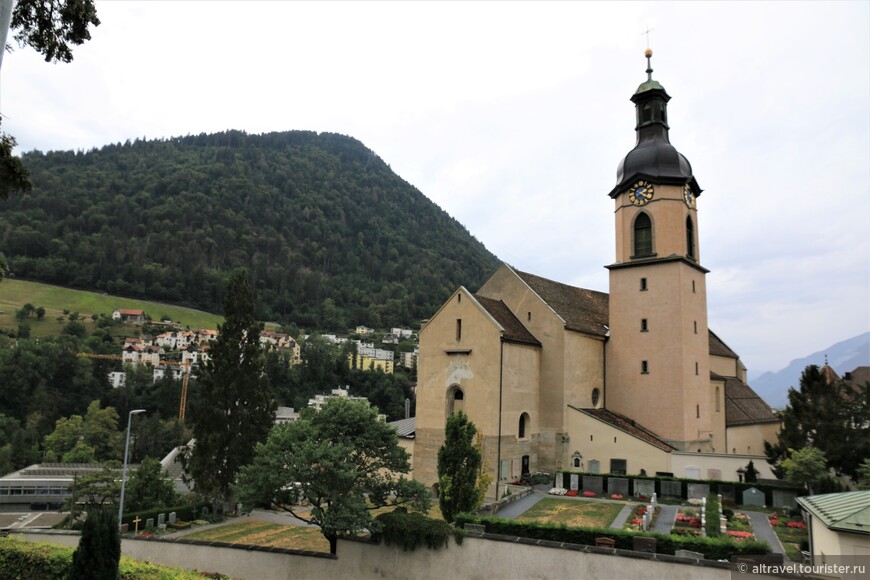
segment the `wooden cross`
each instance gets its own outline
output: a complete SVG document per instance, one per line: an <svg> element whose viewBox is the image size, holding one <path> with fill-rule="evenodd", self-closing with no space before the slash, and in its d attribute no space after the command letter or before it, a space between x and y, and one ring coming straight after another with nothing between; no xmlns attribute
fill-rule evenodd
<svg viewBox="0 0 870 580"><path fill-rule="evenodd" d="M133 521L135 527L134 528L134 534L138 534L138 523L142 521L137 515L136 517Z"/></svg>

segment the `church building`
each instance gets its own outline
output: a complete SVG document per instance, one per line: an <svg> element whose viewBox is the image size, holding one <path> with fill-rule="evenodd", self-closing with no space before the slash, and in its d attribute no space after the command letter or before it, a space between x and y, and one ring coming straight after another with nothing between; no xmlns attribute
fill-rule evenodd
<svg viewBox="0 0 870 580"><path fill-rule="evenodd" d="M618 165L616 185L608 194L614 201L616 261L609 265L609 293L586 290L522 272L503 264L474 295L461 286L420 330L414 477L430 487L437 482L437 451L443 442L445 423L451 413L462 409L482 434L486 466L503 483L534 472L578 471L618 474L672 474L678 477L736 480L750 459L763 477L773 477L763 455L763 441L775 441L780 424L768 405L746 384L746 370L738 356L707 326L706 269L702 266L697 205L702 192L688 160L669 143L668 92L652 78L651 51L647 50L647 77L631 98L636 108L637 144Z"/></svg>

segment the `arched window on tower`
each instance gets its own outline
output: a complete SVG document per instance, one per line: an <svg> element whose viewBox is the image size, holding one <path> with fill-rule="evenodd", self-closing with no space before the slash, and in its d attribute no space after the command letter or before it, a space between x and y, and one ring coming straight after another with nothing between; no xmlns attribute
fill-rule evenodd
<svg viewBox="0 0 870 580"><path fill-rule="evenodd" d="M694 227L693 222L690 215L686 219L686 229L687 251L687 256L692 259L695 259Z"/></svg>
<svg viewBox="0 0 870 580"><path fill-rule="evenodd" d="M650 256L653 252L652 225L649 215L644 212L640 212L636 218L634 224L634 257Z"/></svg>
<svg viewBox="0 0 870 580"><path fill-rule="evenodd" d="M518 437L521 439L528 437L529 420L530 418L528 414L524 412L520 415L518 427Z"/></svg>
<svg viewBox="0 0 870 580"><path fill-rule="evenodd" d="M464 396L463 392L459 386L453 386L448 392L447 401L448 411L448 415L451 415L455 412L463 411L464 400Z"/></svg>

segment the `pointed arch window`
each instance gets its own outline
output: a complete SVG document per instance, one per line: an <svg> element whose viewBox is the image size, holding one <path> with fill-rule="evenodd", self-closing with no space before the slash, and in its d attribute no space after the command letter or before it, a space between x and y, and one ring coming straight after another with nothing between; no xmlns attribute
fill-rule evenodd
<svg viewBox="0 0 870 580"><path fill-rule="evenodd" d="M634 224L634 257L642 257L652 255L653 251L652 224L650 217L647 213L641 211L636 218Z"/></svg>
<svg viewBox="0 0 870 580"><path fill-rule="evenodd" d="M686 229L687 251L687 256L692 259L695 259L695 250L694 231L694 227L693 222L690 215L686 219Z"/></svg>

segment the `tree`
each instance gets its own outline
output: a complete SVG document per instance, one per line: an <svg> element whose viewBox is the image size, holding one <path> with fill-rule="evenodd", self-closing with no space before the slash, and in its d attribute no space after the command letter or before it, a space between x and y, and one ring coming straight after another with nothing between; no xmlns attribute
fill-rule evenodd
<svg viewBox="0 0 870 580"><path fill-rule="evenodd" d="M47 457L56 460L86 462L120 459L121 449L121 434L118 429L118 415L113 407L100 408L99 400L91 402L84 417L75 415L57 420L54 431L45 436L44 444Z"/></svg>
<svg viewBox="0 0 870 580"><path fill-rule="evenodd" d="M138 468L131 473L126 485L125 496L125 509L129 512L133 512L170 506L174 505L176 497L174 489L174 484L158 460L151 458L146 458L140 464Z"/></svg>
<svg viewBox="0 0 870 580"><path fill-rule="evenodd" d="M827 472L825 455L820 449L811 446L797 450L793 450L789 457L782 462L782 466L787 481L806 488L812 496L814 486L826 478Z"/></svg>
<svg viewBox="0 0 870 580"><path fill-rule="evenodd" d="M118 566L121 554L121 544L117 517L113 512L101 509L95 509L90 511L82 529L82 533L77 549L73 552L72 565L69 578L76 579L114 580L118 578Z"/></svg>
<svg viewBox="0 0 870 580"><path fill-rule="evenodd" d="M864 459L859 469L859 478L858 485L859 489L870 489L870 459Z"/></svg>
<svg viewBox="0 0 870 580"><path fill-rule="evenodd" d="M476 427L462 411L450 414L445 429L445 440L438 452L438 465L439 503L443 517L451 523L455 515L462 512L472 512L480 506L484 497L477 485L482 460L480 448L475 445Z"/></svg>
<svg viewBox="0 0 870 580"><path fill-rule="evenodd" d="M17 30L16 39L23 45L29 45L45 57L46 62L56 61L71 62L72 58L71 45L79 45L91 38L88 27L100 25L93 0L17 0L12 12L11 29ZM20 159L12 154L17 141L11 136L0 132L0 199L7 199L11 193L31 191L30 172ZM4 265L0 262L0 281L3 277ZM0 51L6 50L8 46L0 46ZM7 37L3 29L2 39Z"/></svg>
<svg viewBox="0 0 870 580"><path fill-rule="evenodd" d="M75 477L73 482L72 493L67 505L70 512L70 520L74 522L78 519L83 511L88 513L104 509L111 511L119 502L121 484L119 475L120 467L120 462L112 462L107 464L100 470L84 475Z"/></svg>
<svg viewBox="0 0 870 580"><path fill-rule="evenodd" d="M89 26L99 26L100 22L96 15L96 10L93 0L17 0L12 14L11 29L17 31L16 38L22 45L29 45L44 56L46 62L59 61L69 64L73 59L71 45L80 45L91 38Z"/></svg>
<svg viewBox="0 0 870 580"><path fill-rule="evenodd" d="M327 401L320 411L310 408L303 409L299 420L274 426L266 442L258 445L253 463L241 469L237 488L238 497L246 506L275 505L304 521L319 526L324 536L329 540L331 553L335 554L338 534L356 532L362 530L379 531L379 523L372 518L370 511L386 506L409 504L423 511L429 509L429 494L422 484L401 476L410 470L408 453L399 446L396 431L387 424L378 420L376 410L364 401L335 398ZM301 501L311 507L299 510L294 504Z"/></svg>
<svg viewBox="0 0 870 580"><path fill-rule="evenodd" d="M845 474L855 479L861 460L870 455L870 433L865 427L870 418L870 387L866 385L851 388L841 381L828 382L826 375L817 365L809 365L802 373L799 390L789 389L788 396L789 403L782 413L783 425L775 444L765 443L765 452L777 476L784 477L782 462L790 456L792 451L811 446L820 449L827 459L827 466L840 474Z"/></svg>
<svg viewBox="0 0 870 580"><path fill-rule="evenodd" d="M264 356L259 340L261 327L254 319L255 297L245 269L230 277L224 300L225 323L219 326L218 339L212 342L208 360L203 367L197 380L198 395L191 403L190 415L195 442L189 456L185 459L188 472L195 483L195 490L202 495L230 502L232 497L231 487L240 468L253 460L255 444L264 441L273 423L275 407L268 378L263 374Z"/></svg>

